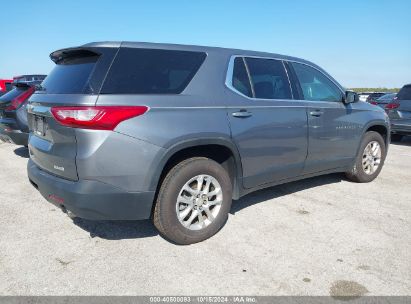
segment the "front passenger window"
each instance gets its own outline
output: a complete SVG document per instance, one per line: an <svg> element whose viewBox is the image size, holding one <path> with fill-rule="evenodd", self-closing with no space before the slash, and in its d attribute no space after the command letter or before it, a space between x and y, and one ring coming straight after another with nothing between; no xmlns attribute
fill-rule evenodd
<svg viewBox="0 0 411 304"><path fill-rule="evenodd" d="M335 84L322 73L319 71L309 66L303 64L295 63L291 63L294 69L298 79L304 96L304 100L319 101L342 101L342 93Z"/></svg>

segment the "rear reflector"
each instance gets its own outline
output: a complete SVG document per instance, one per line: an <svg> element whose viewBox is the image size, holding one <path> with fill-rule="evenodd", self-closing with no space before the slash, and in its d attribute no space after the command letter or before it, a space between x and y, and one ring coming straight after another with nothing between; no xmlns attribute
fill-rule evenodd
<svg viewBox="0 0 411 304"><path fill-rule="evenodd" d="M123 121L144 114L150 109L145 106L96 106L86 107L80 106L78 107L52 107L51 111L55 119L62 125L74 128L80 128L100 130L114 130L117 125Z"/></svg>
<svg viewBox="0 0 411 304"><path fill-rule="evenodd" d="M390 110L392 110L397 108L401 105L398 103L390 103L386 105L385 108L385 109Z"/></svg>
<svg viewBox="0 0 411 304"><path fill-rule="evenodd" d="M58 204L62 204L64 203L64 199L56 195L52 194L51 193L48 197L50 201L51 201Z"/></svg>
<svg viewBox="0 0 411 304"><path fill-rule="evenodd" d="M34 93L35 89L34 87L31 87L25 91L21 94L16 97L11 101L11 105L6 108L4 110L11 111L18 109L24 102L30 98L30 96Z"/></svg>

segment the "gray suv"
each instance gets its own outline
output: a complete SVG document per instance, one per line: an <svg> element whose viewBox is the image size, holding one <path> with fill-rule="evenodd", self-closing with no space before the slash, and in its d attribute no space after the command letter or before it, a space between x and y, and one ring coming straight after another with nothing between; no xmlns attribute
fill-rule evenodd
<svg viewBox="0 0 411 304"><path fill-rule="evenodd" d="M356 93L344 90L329 74L313 63L297 58L268 53L208 47L128 42L101 42L55 51L50 56L56 66L29 101L28 116L30 129L28 175L31 182L47 200L78 217L94 220L135 220L151 218L161 234L178 244L190 244L204 240L215 234L227 220L232 200L256 190L291 181L334 172L345 172L349 179L358 182L369 182L376 178L383 166L390 138L389 121L383 109L358 100Z"/></svg>

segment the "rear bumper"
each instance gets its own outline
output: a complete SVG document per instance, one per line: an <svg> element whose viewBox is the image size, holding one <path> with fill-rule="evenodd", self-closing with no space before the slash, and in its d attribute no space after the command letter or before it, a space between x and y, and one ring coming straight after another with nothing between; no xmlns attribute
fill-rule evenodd
<svg viewBox="0 0 411 304"><path fill-rule="evenodd" d="M391 133L399 134L410 135L411 133L411 124L407 124L398 122L398 123L391 121Z"/></svg>
<svg viewBox="0 0 411 304"><path fill-rule="evenodd" d="M28 176L31 182L38 190L46 200L63 209L68 210L78 217L91 220L140 220L150 218L155 191L139 192L128 192L107 184L96 181L88 180L82 180L74 182L57 177L46 172L40 169L34 164L32 160L28 161Z"/></svg>
<svg viewBox="0 0 411 304"><path fill-rule="evenodd" d="M0 138L6 141L10 141L15 144L18 145L22 145L27 146L28 142L29 134L21 131L18 127L14 119L1 118L3 119L0 119Z"/></svg>

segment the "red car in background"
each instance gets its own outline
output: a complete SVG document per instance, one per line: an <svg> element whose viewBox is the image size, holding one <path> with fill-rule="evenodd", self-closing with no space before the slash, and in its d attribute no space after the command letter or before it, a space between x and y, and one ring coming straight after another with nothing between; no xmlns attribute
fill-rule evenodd
<svg viewBox="0 0 411 304"><path fill-rule="evenodd" d="M0 96L6 93L12 89L12 85L13 81L12 79L0 79Z"/></svg>
<svg viewBox="0 0 411 304"><path fill-rule="evenodd" d="M36 89L39 84L45 79L46 75L23 75L21 76L14 77L13 86L10 91L0 97L0 140L13 142L14 144L27 146L29 134L29 130L27 122L27 112L26 107L29 99Z"/></svg>

